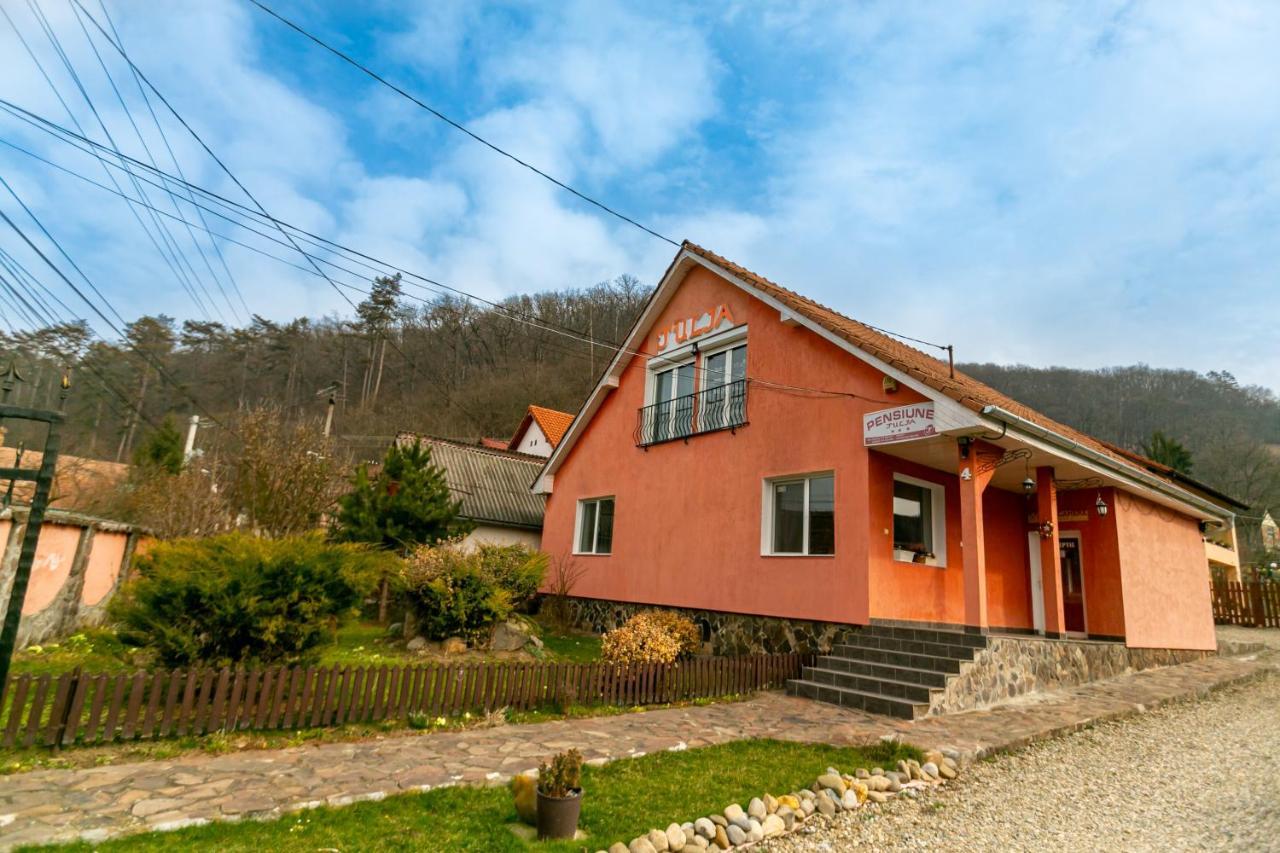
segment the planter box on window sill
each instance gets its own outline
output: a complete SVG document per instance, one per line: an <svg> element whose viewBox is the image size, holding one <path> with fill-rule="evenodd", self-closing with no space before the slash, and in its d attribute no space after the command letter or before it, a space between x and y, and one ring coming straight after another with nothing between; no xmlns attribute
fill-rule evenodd
<svg viewBox="0 0 1280 853"><path fill-rule="evenodd" d="M922 559L918 559L919 555L912 551L898 549L894 549L893 554L895 561L915 564L916 565L924 565L937 567L939 564L936 557L926 557Z"/></svg>

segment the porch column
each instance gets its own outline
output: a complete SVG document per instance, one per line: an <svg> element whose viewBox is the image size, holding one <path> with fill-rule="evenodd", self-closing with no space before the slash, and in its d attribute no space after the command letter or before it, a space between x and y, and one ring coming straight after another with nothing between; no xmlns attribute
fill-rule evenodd
<svg viewBox="0 0 1280 853"><path fill-rule="evenodd" d="M1051 533L1046 537L1042 531L1039 540L1045 626L1045 634L1049 637L1065 637L1065 618L1064 613L1056 488L1053 467L1041 466L1036 469L1037 522L1042 525L1047 521L1051 523Z"/></svg>
<svg viewBox="0 0 1280 853"><path fill-rule="evenodd" d="M965 627L985 632L989 628L985 568L985 547L982 502L982 495L995 470L981 471L977 442L970 445L960 442L958 450L958 465L960 497Z"/></svg>

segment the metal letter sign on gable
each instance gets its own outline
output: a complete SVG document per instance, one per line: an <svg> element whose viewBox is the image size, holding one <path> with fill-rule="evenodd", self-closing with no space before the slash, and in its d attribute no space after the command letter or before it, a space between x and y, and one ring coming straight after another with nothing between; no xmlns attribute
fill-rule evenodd
<svg viewBox="0 0 1280 853"><path fill-rule="evenodd" d="M6 420L23 420L47 423L46 439L39 469L0 468L0 480L18 480L35 483L21 546L20 554L8 600L5 607L3 624L0 628L0 707L3 703L10 661L15 647L19 623L40 532L48 502L58 456L59 428L65 417L61 411L40 410L9 404L9 398L16 382L22 381L13 364L0 377L0 423ZM61 398L63 402L69 389L69 380L63 377Z"/></svg>
<svg viewBox="0 0 1280 853"><path fill-rule="evenodd" d="M929 437L937 434L934 421L934 402L928 401L867 413L863 418L863 437L865 446L870 446L900 442Z"/></svg>

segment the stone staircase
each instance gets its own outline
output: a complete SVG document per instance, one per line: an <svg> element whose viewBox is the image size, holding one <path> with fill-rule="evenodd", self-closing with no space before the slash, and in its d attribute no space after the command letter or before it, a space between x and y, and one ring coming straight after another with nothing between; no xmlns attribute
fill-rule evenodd
<svg viewBox="0 0 1280 853"><path fill-rule="evenodd" d="M895 623L874 623L868 626L852 629L838 639L829 654L817 657L813 666L805 666L801 678L787 681L788 694L883 715L912 719L927 715L933 695L942 691L949 679L959 673L963 662L973 662L975 654L987 647L988 639L984 635L943 628L913 627Z"/></svg>

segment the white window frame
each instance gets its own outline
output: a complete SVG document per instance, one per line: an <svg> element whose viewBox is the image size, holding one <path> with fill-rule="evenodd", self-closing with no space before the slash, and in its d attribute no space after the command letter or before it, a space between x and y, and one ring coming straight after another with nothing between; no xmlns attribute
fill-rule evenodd
<svg viewBox="0 0 1280 853"><path fill-rule="evenodd" d="M945 485L938 483L894 472L893 477L894 482L901 482L926 489L931 498L932 545L934 557L926 559L923 564L915 562L913 553L893 548L894 561L917 565L925 565L945 568L947 564L946 541L946 516ZM893 510L891 489L890 500L890 546L893 547Z"/></svg>
<svg viewBox="0 0 1280 853"><path fill-rule="evenodd" d="M706 402L705 392L711 390L710 380L711 374L707 367L708 360L713 357L722 353L727 353L740 346L747 345L749 358L749 345L747 339L747 328L743 326L729 330L717 336L705 347L701 348L700 377L697 378L697 390L701 394L700 403ZM702 411L696 413L699 429L706 430L724 428L727 424L727 409L725 410L725 424L704 422ZM732 364L727 362L727 375L732 376ZM728 383L723 383L721 387L727 387ZM746 373L744 365L743 374L745 379Z"/></svg>
<svg viewBox="0 0 1280 853"><path fill-rule="evenodd" d="M612 535L611 538L610 551L604 552L594 550L598 545L599 520L600 516L598 504L602 501L612 501L614 506L614 518L616 522L616 495L602 495L594 497L578 499L575 517L573 547L572 554L583 556L608 556L612 554ZM594 528L592 534L592 551L581 551L581 537L586 505L591 503L597 504L596 513L594 517Z"/></svg>
<svg viewBox="0 0 1280 853"><path fill-rule="evenodd" d="M831 558L835 556L834 549L832 554L809 554L810 494L810 481L816 478L831 477L833 481L833 496L835 488L835 470L820 470L801 474L770 477L763 480L761 493L762 497L761 556L779 557ZM798 552L773 551L774 528L774 489L775 485L800 482L805 483L804 496L802 538L802 551Z"/></svg>

